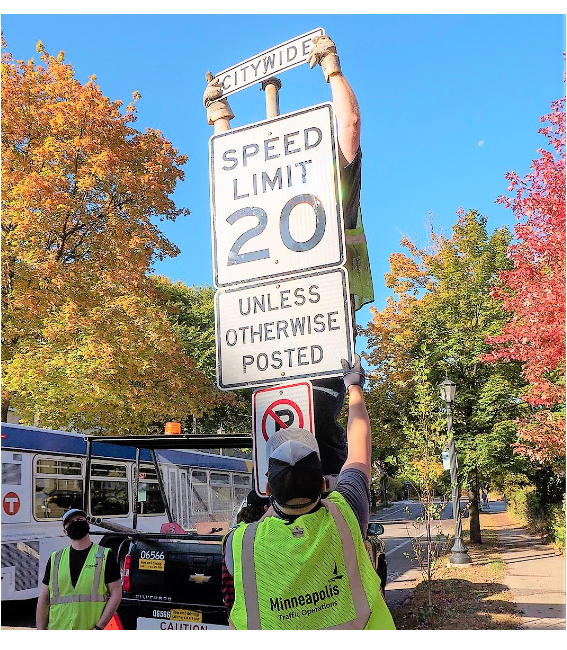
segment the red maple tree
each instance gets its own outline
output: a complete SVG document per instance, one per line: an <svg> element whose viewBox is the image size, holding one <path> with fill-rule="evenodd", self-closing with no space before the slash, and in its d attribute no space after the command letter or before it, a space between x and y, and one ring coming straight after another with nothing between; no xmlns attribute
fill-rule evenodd
<svg viewBox="0 0 567 650"><path fill-rule="evenodd" d="M552 113L540 118L546 125L538 130L548 139L549 149L538 149L540 157L533 161L529 172L523 179L513 172L506 174L513 197L499 196L497 202L512 210L518 221L514 229L517 241L510 246L509 255L514 263L514 269L499 274L503 286L493 289L493 296L503 301L505 308L513 314L500 336L489 339L495 350L485 360L516 360L522 363L523 373L529 384L523 396L531 408L530 416L518 423L520 441L515 450L541 463L552 463L565 456L565 282L566 261L565 240L565 98L552 103Z"/></svg>

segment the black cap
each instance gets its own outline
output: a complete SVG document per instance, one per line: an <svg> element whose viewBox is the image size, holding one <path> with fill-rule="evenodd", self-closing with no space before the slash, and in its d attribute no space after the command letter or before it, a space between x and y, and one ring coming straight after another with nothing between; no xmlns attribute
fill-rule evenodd
<svg viewBox="0 0 567 650"><path fill-rule="evenodd" d="M269 498L259 496L255 490L256 489L252 489L247 496L246 505L249 507L256 507L269 505Z"/></svg>
<svg viewBox="0 0 567 650"><path fill-rule="evenodd" d="M66 522L72 517L79 514L85 517L86 518L87 516L85 511L81 509L77 509L75 508L69 510L65 512L63 516L62 521L63 526L65 526Z"/></svg>
<svg viewBox="0 0 567 650"><path fill-rule="evenodd" d="M311 503L316 501L321 494L323 476L318 445L313 434L305 429L287 428L279 431L270 438L267 445L268 461L268 481L271 493L275 501L281 506L286 507L291 500L297 498L307 498Z"/></svg>

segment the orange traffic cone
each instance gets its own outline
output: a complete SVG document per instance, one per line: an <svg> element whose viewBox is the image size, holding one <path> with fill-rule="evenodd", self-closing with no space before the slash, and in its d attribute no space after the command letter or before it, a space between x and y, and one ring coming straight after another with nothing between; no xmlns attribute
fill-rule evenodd
<svg viewBox="0 0 567 650"><path fill-rule="evenodd" d="M119 618L117 614L114 614L108 624L105 626L104 630L122 630L124 629Z"/></svg>

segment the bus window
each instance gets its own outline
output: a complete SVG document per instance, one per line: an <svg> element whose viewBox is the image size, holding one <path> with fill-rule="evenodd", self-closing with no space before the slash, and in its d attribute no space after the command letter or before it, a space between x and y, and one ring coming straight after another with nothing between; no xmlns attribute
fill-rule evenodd
<svg viewBox="0 0 567 650"><path fill-rule="evenodd" d="M92 515L102 517L127 515L129 511L128 484L127 468L125 464L117 463L107 464L94 461L91 466L90 511Z"/></svg>
<svg viewBox="0 0 567 650"><path fill-rule="evenodd" d="M2 463L2 484L15 485L22 485L22 468L21 463Z"/></svg>
<svg viewBox="0 0 567 650"><path fill-rule="evenodd" d="M216 472L210 472L210 484L212 496L212 512L223 512L232 509L231 494L231 487L230 474L226 473Z"/></svg>
<svg viewBox="0 0 567 650"><path fill-rule="evenodd" d="M165 514L165 507L161 494L157 477L155 467L150 465L146 465L142 463L140 469L137 510L139 515L144 515ZM132 470L135 472L135 465Z"/></svg>
<svg viewBox="0 0 567 650"><path fill-rule="evenodd" d="M200 470L191 470L191 510L192 514L201 514L210 512L208 488L208 476L206 471Z"/></svg>
<svg viewBox="0 0 567 650"><path fill-rule="evenodd" d="M252 486L251 474L238 474L234 473L233 476L233 502L239 504L246 497L250 490Z"/></svg>
<svg viewBox="0 0 567 650"><path fill-rule="evenodd" d="M60 519L65 511L71 508L82 508L83 481L82 476L82 461L66 459L37 456L34 463L34 513L36 519Z"/></svg>
<svg viewBox="0 0 567 650"><path fill-rule="evenodd" d="M189 526L189 515L190 505L188 502L188 472L186 468L184 469L180 469L179 475L180 481L180 507L181 521L179 522L183 528L187 529Z"/></svg>

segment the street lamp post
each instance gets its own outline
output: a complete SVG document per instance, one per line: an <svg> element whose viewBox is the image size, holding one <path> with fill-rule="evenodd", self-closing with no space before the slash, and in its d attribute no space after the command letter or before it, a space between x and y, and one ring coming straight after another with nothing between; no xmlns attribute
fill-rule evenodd
<svg viewBox="0 0 567 650"><path fill-rule="evenodd" d="M454 401L456 389L456 384L447 377L439 386L442 399L446 402L447 426L449 445L450 474L451 478L453 515L455 525L454 543L451 551L450 563L458 565L469 564L472 562L462 538L462 523L460 513L460 499L457 470L457 459L454 438L452 431L452 404Z"/></svg>

